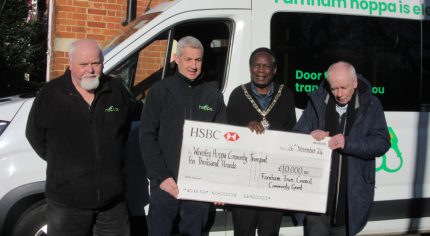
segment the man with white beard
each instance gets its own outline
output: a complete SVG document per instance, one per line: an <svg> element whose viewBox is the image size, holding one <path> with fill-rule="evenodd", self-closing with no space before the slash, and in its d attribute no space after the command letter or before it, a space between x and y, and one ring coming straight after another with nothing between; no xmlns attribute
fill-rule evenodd
<svg viewBox="0 0 430 236"><path fill-rule="evenodd" d="M48 235L62 236L67 235L129 235L128 213L124 202L125 182L123 172L124 145L127 137L130 125L130 110L131 100L127 91L120 81L111 78L103 74L103 57L101 49L94 40L78 40L71 44L69 52L69 67L63 75L45 85L36 97L29 115L26 132L27 137L30 143L39 156L47 162L46 190L47 208Z"/></svg>

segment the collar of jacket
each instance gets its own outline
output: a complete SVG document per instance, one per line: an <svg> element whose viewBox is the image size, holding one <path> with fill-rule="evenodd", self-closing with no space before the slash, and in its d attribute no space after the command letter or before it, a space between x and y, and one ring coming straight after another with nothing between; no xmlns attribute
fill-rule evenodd
<svg viewBox="0 0 430 236"><path fill-rule="evenodd" d="M192 80L189 79L180 73L179 70L176 70L175 73L175 77L176 77L185 82L190 86L193 87L202 83L203 81L203 76L204 78L203 71L196 79Z"/></svg>
<svg viewBox="0 0 430 236"><path fill-rule="evenodd" d="M163 86L172 94L176 101L180 103L185 103L184 98L188 96L191 92L190 88L205 84L203 80L203 74L200 75L196 80L198 79L198 81L194 82L193 81L191 85L189 82L190 80L176 71L172 76L165 78L162 82Z"/></svg>
<svg viewBox="0 0 430 236"><path fill-rule="evenodd" d="M79 92L77 90L74 85L72 81L71 74L71 72L69 68L67 68L63 76L58 79L63 79L62 87L67 94L74 96L80 96ZM100 83L98 87L94 92L95 96L101 93L111 90L111 86L108 82L107 83L108 79L106 75L102 74L99 79L100 79Z"/></svg>

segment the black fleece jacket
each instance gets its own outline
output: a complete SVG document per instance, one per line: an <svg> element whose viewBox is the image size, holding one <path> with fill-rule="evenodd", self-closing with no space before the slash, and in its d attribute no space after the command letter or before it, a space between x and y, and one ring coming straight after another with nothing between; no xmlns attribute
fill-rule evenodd
<svg viewBox="0 0 430 236"><path fill-rule="evenodd" d="M151 181L151 185L158 185L167 178L172 177L177 180L180 159L180 155L183 133L183 125L185 119L210 122L226 123L225 105L223 99L222 93L214 86L209 85L212 83L203 83L203 78L200 77L193 82L189 81L178 73L159 82L152 86L146 100L141 120L141 149L143 157L148 173L148 177Z"/></svg>
<svg viewBox="0 0 430 236"><path fill-rule="evenodd" d="M96 209L115 202L123 197L125 186L123 171L123 158L124 144L129 131L130 97L122 83L105 76L101 77L99 86L95 92L95 97L91 107L87 104L72 84L70 72L68 69L64 75L46 84L37 96L34 102L29 115L26 132L27 139L40 157L47 161L46 198L74 207L84 209Z"/></svg>

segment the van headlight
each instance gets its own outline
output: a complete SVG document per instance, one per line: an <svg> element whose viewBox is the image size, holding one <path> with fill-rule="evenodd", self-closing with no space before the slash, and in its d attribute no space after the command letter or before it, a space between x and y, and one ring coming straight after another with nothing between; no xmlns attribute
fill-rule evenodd
<svg viewBox="0 0 430 236"><path fill-rule="evenodd" d="M0 136L6 128L8 126L9 122L7 121L0 120Z"/></svg>

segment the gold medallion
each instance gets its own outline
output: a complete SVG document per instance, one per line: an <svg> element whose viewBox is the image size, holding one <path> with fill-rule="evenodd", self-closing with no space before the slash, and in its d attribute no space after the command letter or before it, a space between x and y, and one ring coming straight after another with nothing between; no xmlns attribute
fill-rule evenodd
<svg viewBox="0 0 430 236"><path fill-rule="evenodd" d="M263 111L258 107L257 103L256 103L248 92L244 84L242 84L242 88L245 96L250 102L255 110L262 116L262 120L260 122L264 129L269 129L270 125L269 121L265 118L268 114L273 108L280 96L281 96L282 90L284 86L283 84L281 85L280 86L277 93L274 98L272 102L267 109Z"/></svg>

